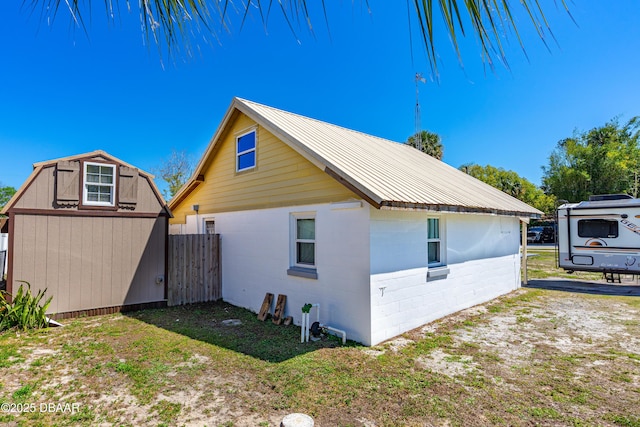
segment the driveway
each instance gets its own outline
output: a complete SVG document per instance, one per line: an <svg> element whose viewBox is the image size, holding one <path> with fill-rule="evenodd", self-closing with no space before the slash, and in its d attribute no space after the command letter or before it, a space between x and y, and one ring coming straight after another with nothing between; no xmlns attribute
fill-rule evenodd
<svg viewBox="0 0 640 427"><path fill-rule="evenodd" d="M529 280L528 284L522 287L550 290L601 295L624 296L640 296L640 285L636 279L623 278L621 283L614 284L603 281L583 281L563 279L541 279Z"/></svg>

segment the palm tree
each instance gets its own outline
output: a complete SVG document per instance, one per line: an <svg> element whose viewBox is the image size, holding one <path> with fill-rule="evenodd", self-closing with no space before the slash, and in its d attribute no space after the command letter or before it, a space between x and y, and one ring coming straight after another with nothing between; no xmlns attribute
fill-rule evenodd
<svg viewBox="0 0 640 427"><path fill-rule="evenodd" d="M209 33L216 38L219 31L227 31L232 20L240 20L240 28L250 12L257 12L266 28L272 6L280 11L294 34L294 23L306 22L312 30L312 19L306 0L250 0L239 2L228 0L104 0L106 13L109 19L115 19L121 7L127 10L138 7L143 30L149 40L160 43L163 38L170 51L189 39L192 34ZM441 0L437 1L407 0L407 2L396 1L398 7L407 7L410 27L412 21L418 26L423 44L433 72L437 75L437 57L435 47L436 37L449 38L460 59L458 37L468 35L464 25L469 26L478 39L483 60L493 68L494 57L508 67L503 46L506 34L512 33L524 51L524 46L517 27L513 8L507 0ZM84 28L84 14L92 12L90 1L76 0L23 0L24 4L35 10L41 8L41 16L45 19L54 18L61 6L68 9L75 24ZM513 3L520 3L524 8L531 24L543 42L551 32L539 0L521 0ZM434 29L436 19L444 19L447 34L435 34ZM328 22L325 0L321 0L324 20ZM565 10L569 11L565 0L559 0ZM368 0L361 0L369 10ZM241 11L232 16L230 10Z"/></svg>
<svg viewBox="0 0 640 427"><path fill-rule="evenodd" d="M408 138L406 144L415 148L439 160L442 160L444 149L439 135L427 130L423 130Z"/></svg>

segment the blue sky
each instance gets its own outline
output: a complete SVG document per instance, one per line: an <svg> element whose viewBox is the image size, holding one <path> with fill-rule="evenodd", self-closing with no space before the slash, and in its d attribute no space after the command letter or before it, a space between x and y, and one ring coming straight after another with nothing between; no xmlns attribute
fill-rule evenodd
<svg viewBox="0 0 640 427"><path fill-rule="evenodd" d="M20 7L20 2L1 2L0 57L0 184L19 187L32 171L32 163L101 149L144 170L153 171L174 149L187 151L197 160L204 151L234 95L396 141L403 141L414 132L415 72L429 73L428 63L414 30L412 55L405 2L370 0L371 14L358 2L328 2L329 32L321 12L314 10L314 35L303 26L293 35L274 8L266 35L258 15L250 16L241 32L236 19L230 33L220 33L218 41L203 42L199 36L195 55L180 54L169 59L144 42L137 13L123 9L113 22L106 20L101 3L86 17L88 34L73 25L63 9L52 24ZM444 161L456 167L470 162L513 170L539 185L542 169L558 140L572 135L574 129L589 130L619 115L623 122L640 113L640 25L640 2L629 0L610 2L587 0L570 5L576 24L550 0L542 2L558 44L549 38L547 50L515 3L528 58L511 35L506 49L511 70L498 65L494 73L482 63L476 39L469 37L462 42L464 69L460 66L446 35L442 31L437 45L440 58L440 80L420 84L421 127L441 134L445 150Z"/></svg>

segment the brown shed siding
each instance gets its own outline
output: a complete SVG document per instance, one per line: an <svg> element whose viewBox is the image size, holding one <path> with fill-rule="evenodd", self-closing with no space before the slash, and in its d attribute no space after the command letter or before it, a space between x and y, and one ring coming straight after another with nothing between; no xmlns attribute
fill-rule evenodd
<svg viewBox="0 0 640 427"><path fill-rule="evenodd" d="M47 295L53 296L50 313L58 313L160 301L164 300L164 285L156 283L156 277L165 275L165 231L167 218L89 217L28 215L16 215L14 219L14 231L19 238L14 240L14 259L13 272L14 288L17 280L24 280L31 283L33 291L47 288Z"/></svg>
<svg viewBox="0 0 640 427"><path fill-rule="evenodd" d="M53 208L55 181L54 175L55 171L55 166L43 168L37 175L15 205L16 208L52 209Z"/></svg>
<svg viewBox="0 0 640 427"><path fill-rule="evenodd" d="M43 167L20 198L13 207L19 209L78 210L78 206L60 207L56 206L55 199L54 189L56 185L55 174L56 169L54 165ZM159 213L163 210L163 206L158 200L148 180L145 176L139 175L137 179L137 202L135 205L135 212L155 213ZM132 209L119 209L118 212L132 212ZM81 188L78 188L79 196L81 198ZM128 199L128 203L131 203L131 199Z"/></svg>
<svg viewBox="0 0 640 427"><path fill-rule="evenodd" d="M166 276L166 254L168 218L170 214L149 175L103 152L96 152L35 164L34 172L7 206L10 219L10 251L8 292L16 292L21 280L30 282L33 291L47 288L47 296L53 296L49 313L92 312L166 301L166 291L163 280L157 283L157 278ZM78 179L69 176L75 167L83 174L82 161L93 161L115 165L115 206L82 206L82 176ZM58 183L58 166L62 175Z"/></svg>

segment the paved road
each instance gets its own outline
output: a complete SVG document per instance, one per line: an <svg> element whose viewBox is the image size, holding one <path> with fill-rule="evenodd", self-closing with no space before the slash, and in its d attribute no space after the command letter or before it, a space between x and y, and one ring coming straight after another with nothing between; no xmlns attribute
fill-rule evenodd
<svg viewBox="0 0 640 427"><path fill-rule="evenodd" d="M635 282L624 282L621 284L613 284L604 282L590 281L582 281L563 279L537 279L528 281L530 282L522 287L562 291L603 295L624 296L640 296L640 285Z"/></svg>

